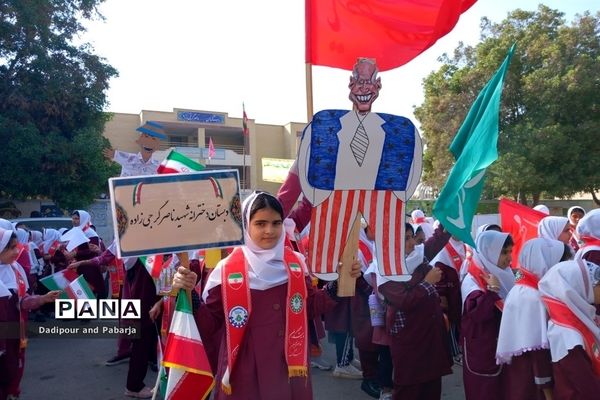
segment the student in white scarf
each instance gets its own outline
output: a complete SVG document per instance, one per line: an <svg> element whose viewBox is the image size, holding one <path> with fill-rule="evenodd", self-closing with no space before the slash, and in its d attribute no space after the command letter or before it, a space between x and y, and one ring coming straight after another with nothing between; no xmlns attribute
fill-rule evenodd
<svg viewBox="0 0 600 400"><path fill-rule="evenodd" d="M580 220L577 229L577 234L581 241L582 245L576 254L575 258L581 258L595 263L596 264L600 265L600 209L596 209L591 211Z"/></svg>
<svg viewBox="0 0 600 400"><path fill-rule="evenodd" d="M326 285L327 290L315 290L311 287L302 255L285 249L285 235L283 229L283 209L277 199L268 193L253 193L243 203L244 234L245 245L235 249L228 257L218 263L208 280L202 296L203 300L195 309L195 316L199 326L200 334L213 340L215 335L221 334L224 341L219 355L215 398L233 400L267 398L307 400L313 398L308 365L308 336L305 328L301 325L294 327L300 320L290 313L303 317L302 321L332 309L337 301L334 283ZM193 289L196 283L196 274L180 267L175 275L173 289ZM286 343L300 339L306 341L292 354L286 351ZM360 276L360 264L356 262L351 266L353 278ZM297 287L306 288L306 299L301 294L302 290L295 293ZM243 340L236 345L232 340L240 340L239 332L243 332ZM292 256L302 265L298 268L298 264L288 262ZM292 368L295 359L305 365ZM228 274L236 268L243 272ZM300 377L296 371L307 374Z"/></svg>
<svg viewBox="0 0 600 400"><path fill-rule="evenodd" d="M448 343L446 339L444 320L440 300L434 285L441 279L441 272L439 268L432 268L424 258L424 245L415 246L413 226L405 223L405 248L406 254L405 263L408 273L412 275L409 281L395 282L377 274L378 292L385 297L387 305L386 326L390 335L390 348L393 364L393 379L394 391L393 398L423 398L432 399L441 397L441 377L451 373L452 363Z"/></svg>
<svg viewBox="0 0 600 400"><path fill-rule="evenodd" d="M571 238L570 224L568 218L564 217L554 216L543 217L538 226L538 237L543 238L561 241L566 244L568 244Z"/></svg>
<svg viewBox="0 0 600 400"><path fill-rule="evenodd" d="M596 322L596 309L593 304L600 304L600 267L593 263L580 259L578 260L561 262L550 269L539 283L539 288L550 317L547 334L549 342L553 366L554 382L553 399L564 399L593 400L600 398L600 355L598 350L600 343L600 330Z"/></svg>
<svg viewBox="0 0 600 400"><path fill-rule="evenodd" d="M24 270L16 261L19 251L17 244L17 236L10 230L0 228L0 311L0 324L10 323L20 327L20 337L14 338L3 338L0 342L0 398L5 399L10 396L19 397L20 391L20 382L22 375L19 370L19 365L24 365L26 341L24 321L27 317L27 312L37 308L58 298L60 291L52 291L43 296L30 295L27 277Z"/></svg>
<svg viewBox="0 0 600 400"><path fill-rule="evenodd" d="M463 381L467 400L481 399L498 400L503 399L502 368L496 365L495 355L503 301L514 285L514 276L510 267L513 242L509 234L493 231L485 231L478 236L476 242L477 249L466 263L468 272L461 285L461 292L463 304L463 312L461 322L461 342L463 349Z"/></svg>
<svg viewBox="0 0 600 400"><path fill-rule="evenodd" d="M496 352L496 360L498 364L510 364L505 366L505 372L508 384L504 385L511 400L526 400L546 397L550 399L552 383L552 370L547 331L547 314L538 289L538 282L552 266L571 257L570 247L564 243L553 239L537 238L525 242L519 257L520 268L516 273L517 278L515 285L506 298L502 316Z"/></svg>

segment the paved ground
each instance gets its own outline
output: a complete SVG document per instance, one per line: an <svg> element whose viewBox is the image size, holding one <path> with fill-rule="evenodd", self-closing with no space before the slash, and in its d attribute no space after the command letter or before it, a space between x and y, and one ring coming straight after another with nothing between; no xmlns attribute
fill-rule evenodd
<svg viewBox="0 0 600 400"><path fill-rule="evenodd" d="M127 399L123 394L127 369L127 364L109 367L104 366L103 362L113 356L116 349L116 339L57 338L31 338L27 353L25 374L22 384L22 400L49 400L60 399L75 400L79 399L98 400ZM360 381L346 380L332 377L331 373L312 369L315 400L366 400L370 398L360 390ZM462 373L460 367L454 367L455 374L444 378L442 398L446 400L456 400L464 398L461 379ZM334 352L331 345L325 345L325 360L334 361ZM152 385L157 377L149 369L145 385Z"/></svg>

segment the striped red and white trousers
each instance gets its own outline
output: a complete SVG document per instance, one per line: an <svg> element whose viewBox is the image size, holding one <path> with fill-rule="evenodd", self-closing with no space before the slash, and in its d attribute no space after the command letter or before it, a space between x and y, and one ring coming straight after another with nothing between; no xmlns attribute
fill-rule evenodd
<svg viewBox="0 0 600 400"><path fill-rule="evenodd" d="M342 255L347 238L357 214L360 212L375 235L375 254L381 274L385 276L405 275L404 257L405 217L403 202L395 196L392 191L360 190L335 190L326 200L312 209L308 259L308 263L314 274L322 280L334 280L338 278L337 267Z"/></svg>

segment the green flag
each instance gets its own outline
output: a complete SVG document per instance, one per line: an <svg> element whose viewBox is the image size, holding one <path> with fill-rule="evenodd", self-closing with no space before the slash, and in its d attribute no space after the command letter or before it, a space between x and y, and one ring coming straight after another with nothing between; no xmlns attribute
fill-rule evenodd
<svg viewBox="0 0 600 400"><path fill-rule="evenodd" d="M450 150L455 157L456 161L440 194L433 207L433 214L451 234L474 247L475 245L471 235L471 225L483 187L486 168L498 158L497 149L500 101L504 79L515 48L514 43L501 66L479 94L450 146Z"/></svg>

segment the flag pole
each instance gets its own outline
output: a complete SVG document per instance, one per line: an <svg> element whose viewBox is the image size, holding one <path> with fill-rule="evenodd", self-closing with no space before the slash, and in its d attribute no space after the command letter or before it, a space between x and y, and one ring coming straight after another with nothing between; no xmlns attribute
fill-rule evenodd
<svg viewBox="0 0 600 400"><path fill-rule="evenodd" d="M313 115L313 101L312 78L312 64L307 61L305 70L306 76L306 88L307 110L307 123L311 122Z"/></svg>

